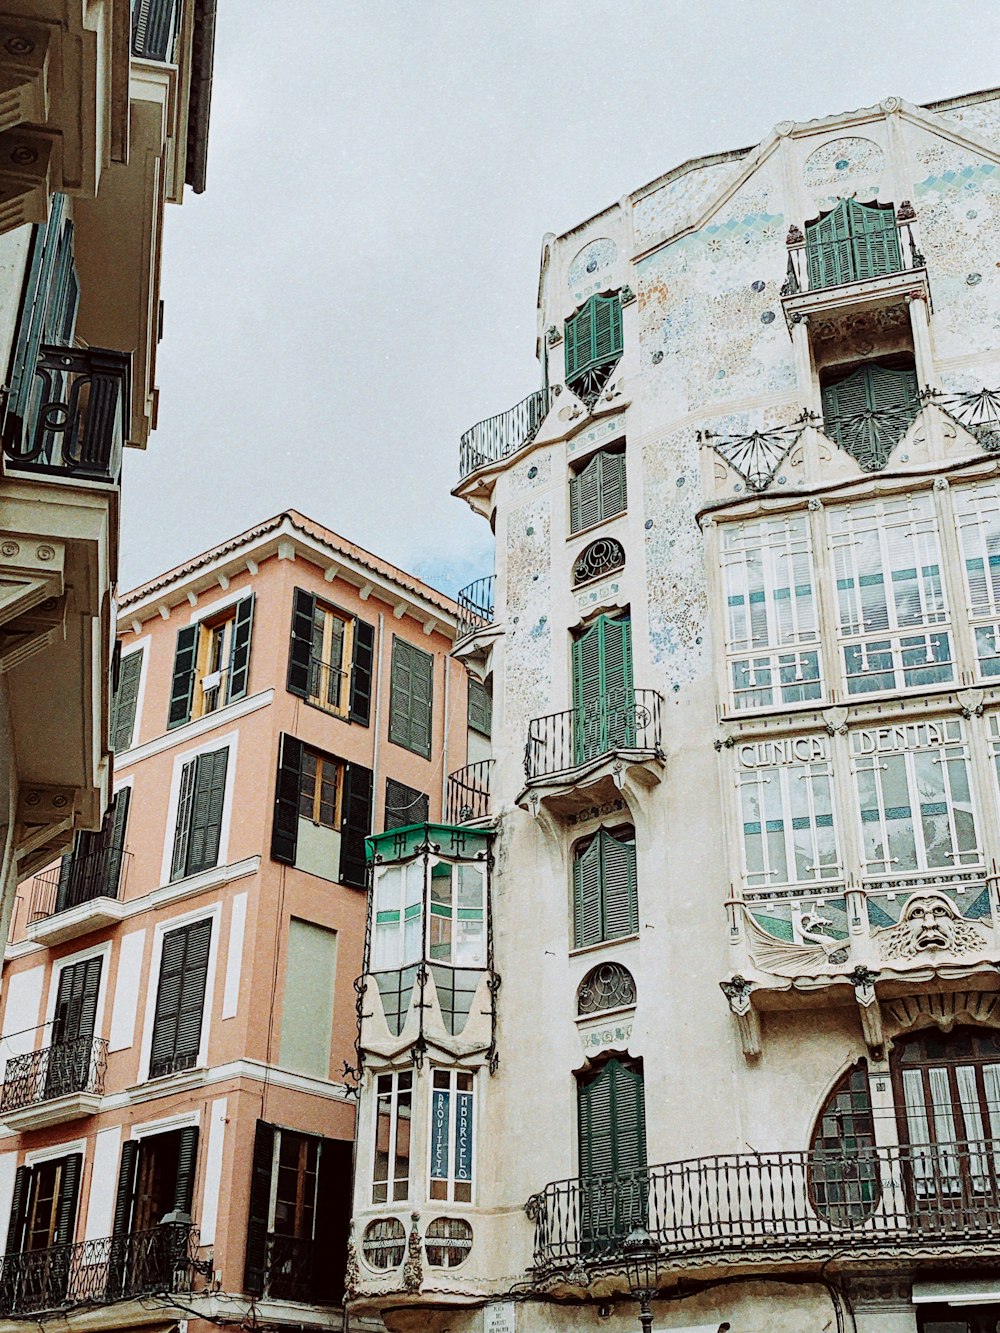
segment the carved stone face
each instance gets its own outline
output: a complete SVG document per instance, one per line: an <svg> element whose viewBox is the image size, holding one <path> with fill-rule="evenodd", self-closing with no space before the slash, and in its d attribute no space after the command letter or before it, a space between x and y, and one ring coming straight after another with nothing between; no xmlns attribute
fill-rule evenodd
<svg viewBox="0 0 1000 1333"><path fill-rule="evenodd" d="M941 895L915 895L906 905L900 920L907 923L913 947L917 950L950 948L955 935L955 922L960 918L953 904Z"/></svg>

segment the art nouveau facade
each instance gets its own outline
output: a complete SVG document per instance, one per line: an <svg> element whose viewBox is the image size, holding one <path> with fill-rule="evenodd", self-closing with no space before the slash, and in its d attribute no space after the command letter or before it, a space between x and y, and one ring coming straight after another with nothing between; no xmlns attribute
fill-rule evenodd
<svg viewBox="0 0 1000 1333"><path fill-rule="evenodd" d="M215 0L7 0L0 11L0 351L4 385L0 474L0 936L6 937L15 884L45 865L72 840L75 831L99 829L110 793L111 755L108 736L119 534L119 485L122 446L145 447L156 416L155 360L161 320L159 292L163 211L167 201L181 203L185 184L204 189Z"/></svg>
<svg viewBox="0 0 1000 1333"><path fill-rule="evenodd" d="M1000 92L920 108L899 100L805 124L783 123L757 147L688 162L543 247L537 320L543 388L463 436L459 495L496 527L497 573L463 597L470 616L455 647L493 694L490 803L452 826L369 843L373 888L366 967L352 1285L357 1311L379 1311L391 1330L626 1330L637 1326L621 1242L641 1224L657 1245L654 1328L742 1333L854 1327L862 1333L994 1333L1000 1320L1000 897L1000 392ZM468 907L482 911L462 944L454 915L469 866ZM444 964L467 969L468 1008L449 999Z"/></svg>
<svg viewBox="0 0 1000 1333"><path fill-rule="evenodd" d="M20 886L0 1005L0 1208L7 1241L0 1265L0 1328L60 1315L67 1328L173 1326L182 1317L193 1330L253 1317L272 1326L341 1327L355 1116L352 1088L366 912L365 839L370 832L441 816L449 772L465 766L464 714L466 669L452 658L456 605L422 583L292 511L228 541L121 598L121 672L114 712L115 788L102 831L78 835L71 855Z"/></svg>

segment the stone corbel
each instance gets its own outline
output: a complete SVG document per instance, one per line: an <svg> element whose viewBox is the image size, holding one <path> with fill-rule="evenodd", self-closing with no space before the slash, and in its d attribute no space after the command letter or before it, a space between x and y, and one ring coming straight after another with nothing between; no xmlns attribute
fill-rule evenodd
<svg viewBox="0 0 1000 1333"><path fill-rule="evenodd" d="M736 1019L744 1055L748 1058L758 1057L761 1052L761 1033L759 1016L751 1003L752 982L735 973L730 980L720 982L720 988L728 1000L731 1011Z"/></svg>
<svg viewBox="0 0 1000 1333"><path fill-rule="evenodd" d="M967 719L982 716L985 694L982 689L974 688L959 690L956 696L962 710L962 716Z"/></svg>
<svg viewBox="0 0 1000 1333"><path fill-rule="evenodd" d="M38 653L65 638L66 596L48 599L32 610L4 623L0 629L0 673L7 672Z"/></svg>
<svg viewBox="0 0 1000 1333"><path fill-rule="evenodd" d="M39 784L25 784L20 789L17 804L14 849L20 879L45 866L65 849L73 834L76 814L77 792L75 788L51 786Z"/></svg>
<svg viewBox="0 0 1000 1333"><path fill-rule="evenodd" d="M42 131L17 128L0 132L0 236L28 223L40 223L47 220L49 198L52 191L50 172L54 137Z"/></svg>
<svg viewBox="0 0 1000 1333"><path fill-rule="evenodd" d="M65 548L63 544L0 534L0 627L41 605L47 600L61 596L64 590Z"/></svg>
<svg viewBox="0 0 1000 1333"><path fill-rule="evenodd" d="M848 978L854 988L855 996L859 1009L863 1035L873 1059L880 1060L884 1058L885 1040L881 1009L875 990L875 981L878 974L862 965L858 965Z"/></svg>
<svg viewBox="0 0 1000 1333"><path fill-rule="evenodd" d="M16 22L6 18L0 19L0 132L22 124L42 125L48 121L50 113L49 95L50 31L47 27Z"/></svg>

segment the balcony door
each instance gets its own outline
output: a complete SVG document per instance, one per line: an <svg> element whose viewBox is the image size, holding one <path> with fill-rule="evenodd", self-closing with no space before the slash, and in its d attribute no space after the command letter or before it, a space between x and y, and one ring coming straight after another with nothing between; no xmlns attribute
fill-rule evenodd
<svg viewBox="0 0 1000 1333"><path fill-rule="evenodd" d="M98 833L77 833L73 853L62 858L55 907L57 913L82 904L100 896L117 898L121 872L130 795L130 788L126 787L116 793Z"/></svg>
<svg viewBox="0 0 1000 1333"><path fill-rule="evenodd" d="M896 1102L908 1193L916 1225L923 1231L991 1231L1000 1225L1000 1038L984 1029L961 1028L947 1034L929 1030L896 1045L893 1062Z"/></svg>
<svg viewBox="0 0 1000 1333"><path fill-rule="evenodd" d="M580 1190L580 1231L583 1252L592 1256L617 1247L634 1226L645 1219L647 1194L643 1071L641 1063L613 1058L578 1079L578 1131Z"/></svg>
<svg viewBox="0 0 1000 1333"><path fill-rule="evenodd" d="M71 1246L74 1239L82 1158L81 1154L72 1154L28 1166L23 1164L16 1172L5 1259L0 1277L0 1303L5 1311L20 1312L49 1309L59 1305L64 1299L71 1267Z"/></svg>
<svg viewBox="0 0 1000 1333"><path fill-rule="evenodd" d="M574 763L579 764L618 749L633 748L635 743L635 722L630 621L628 616L614 617L602 615L573 642L573 705Z"/></svg>
<svg viewBox="0 0 1000 1333"><path fill-rule="evenodd" d="M45 1097L51 1098L81 1091L86 1088L93 1052L97 1007L103 959L97 956L65 967L60 971L45 1078Z"/></svg>

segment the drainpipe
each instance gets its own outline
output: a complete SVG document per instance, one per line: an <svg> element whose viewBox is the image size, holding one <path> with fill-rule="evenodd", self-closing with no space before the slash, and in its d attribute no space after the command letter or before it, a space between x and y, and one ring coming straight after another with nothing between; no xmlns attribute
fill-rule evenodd
<svg viewBox="0 0 1000 1333"><path fill-rule="evenodd" d="M384 613L378 612L378 641L377 645L374 714L373 722L374 732L372 771L373 799L373 817L378 798L379 787L378 783L380 748L380 725L382 709L382 690L384 639Z"/></svg>
<svg viewBox="0 0 1000 1333"><path fill-rule="evenodd" d="M444 661L444 692L442 730L442 767L441 790L441 822L445 822L447 811L448 755L447 751L448 731L450 672L451 657L445 654Z"/></svg>

